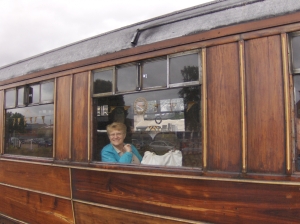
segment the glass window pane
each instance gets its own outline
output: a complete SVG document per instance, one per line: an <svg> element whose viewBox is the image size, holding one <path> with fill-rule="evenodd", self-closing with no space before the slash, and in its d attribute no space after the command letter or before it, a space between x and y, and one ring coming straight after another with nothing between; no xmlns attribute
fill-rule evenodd
<svg viewBox="0 0 300 224"><path fill-rule="evenodd" d="M295 103L295 114L296 136L296 155L295 157L297 166L296 167L297 171L300 171L300 76L298 75L297 75L293 77L294 79L294 95Z"/></svg>
<svg viewBox="0 0 300 224"><path fill-rule="evenodd" d="M46 105L42 105L29 107L25 107L13 109L6 110L5 143L5 148L4 152L7 154L11 154L31 156L44 157L52 157L53 153L53 120L54 104L48 104Z"/></svg>
<svg viewBox="0 0 300 224"><path fill-rule="evenodd" d="M94 71L94 94L103 93L112 92L113 88L113 70L106 70L104 71Z"/></svg>
<svg viewBox="0 0 300 224"><path fill-rule="evenodd" d="M199 75L198 58L198 54L189 54L191 55L186 55L174 57L170 58L170 74L169 76L170 80L170 84L186 82L195 81L199 80Z"/></svg>
<svg viewBox="0 0 300 224"><path fill-rule="evenodd" d="M300 36L297 36L293 37L291 41L292 49L292 60L293 58L292 65L293 69L300 69Z"/></svg>
<svg viewBox="0 0 300 224"><path fill-rule="evenodd" d="M137 84L136 86L137 80L137 66L135 65L129 65L131 66L126 66L118 68L117 71L117 92L132 91L136 90Z"/></svg>
<svg viewBox="0 0 300 224"><path fill-rule="evenodd" d="M54 82L52 81L50 82L45 82L41 83L41 102L44 103L49 102L53 102L54 85Z"/></svg>
<svg viewBox="0 0 300 224"><path fill-rule="evenodd" d="M38 84L34 85L29 86L29 97L28 95L29 104L35 104L39 103L40 89L40 85Z"/></svg>
<svg viewBox="0 0 300 224"><path fill-rule="evenodd" d="M200 109L201 101L200 86L189 86L189 87L147 92L142 92L124 95L120 95L97 98L94 99L94 105L100 109L95 110L94 118L97 123L94 127L95 139L94 137L93 160L101 160L101 151L103 147L109 143L105 127L113 122L119 122L124 123L127 127L127 134L124 142L133 144L143 157L145 151L151 151L157 154L164 154L173 149L178 149L182 154L182 166L191 167L202 167L202 159ZM98 116L102 107L108 107L108 116Z"/></svg>
<svg viewBox="0 0 300 224"><path fill-rule="evenodd" d="M17 106L23 106L25 105L24 98L24 92L25 88L23 87L17 89L18 98L17 102Z"/></svg>
<svg viewBox="0 0 300 224"><path fill-rule="evenodd" d="M158 86L167 86L167 62L166 58L163 58L163 59L147 61L143 63L143 72L142 76L143 84L143 88L146 88Z"/></svg>
<svg viewBox="0 0 300 224"><path fill-rule="evenodd" d="M5 93L5 108L10 108L15 107L16 101L16 90L14 89L9 89L11 90L6 90Z"/></svg>

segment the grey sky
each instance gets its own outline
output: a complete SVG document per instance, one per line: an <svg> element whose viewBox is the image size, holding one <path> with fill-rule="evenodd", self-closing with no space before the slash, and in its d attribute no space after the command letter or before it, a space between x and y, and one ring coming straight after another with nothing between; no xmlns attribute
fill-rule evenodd
<svg viewBox="0 0 300 224"><path fill-rule="evenodd" d="M186 8L212 1L213 0L187 0L183 1L165 0L138 1L138 0L68 0L51 0L47 1L35 0L0 0L0 67L4 66L29 57L84 39L109 31L144 20Z"/></svg>

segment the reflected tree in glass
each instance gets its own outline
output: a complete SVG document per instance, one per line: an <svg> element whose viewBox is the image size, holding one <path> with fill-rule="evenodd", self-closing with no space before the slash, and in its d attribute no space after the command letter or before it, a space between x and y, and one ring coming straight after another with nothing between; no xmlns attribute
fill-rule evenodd
<svg viewBox="0 0 300 224"><path fill-rule="evenodd" d="M96 79L94 82L94 91L95 89L94 93L102 93L111 92L112 90L112 81L108 81L99 79Z"/></svg>
<svg viewBox="0 0 300 224"><path fill-rule="evenodd" d="M186 118L185 121L185 126L187 130L195 132L199 132L200 128L200 121L199 123L200 115L199 113L200 109L200 102L201 98L200 95L200 90L199 86L192 86L188 87L183 87L178 93L179 96L184 99ZM187 81L194 80L196 76L197 78L198 76L198 67L194 66L186 66L182 71L181 69L181 73L185 82Z"/></svg>

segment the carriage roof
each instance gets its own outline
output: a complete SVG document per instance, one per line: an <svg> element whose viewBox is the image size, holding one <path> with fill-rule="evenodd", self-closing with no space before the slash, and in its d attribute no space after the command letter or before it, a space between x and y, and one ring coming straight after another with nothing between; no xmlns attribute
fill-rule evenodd
<svg viewBox="0 0 300 224"><path fill-rule="evenodd" d="M290 0L217 0L208 3L199 5L157 17L127 26L83 40L49 51L40 54L2 67L0 69L0 81L6 80L39 71L74 62L140 46L146 45L170 39L194 34L210 30L221 27L274 17L300 11L300 1Z"/></svg>

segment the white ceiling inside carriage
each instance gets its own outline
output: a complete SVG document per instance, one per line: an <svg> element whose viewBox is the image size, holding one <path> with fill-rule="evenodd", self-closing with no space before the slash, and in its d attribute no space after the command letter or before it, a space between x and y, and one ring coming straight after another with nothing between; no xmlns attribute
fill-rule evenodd
<svg viewBox="0 0 300 224"><path fill-rule="evenodd" d="M65 64L118 51L124 49L132 48L131 41L133 36L137 29L141 30L136 46L140 46L172 38L183 36L237 23L256 20L294 12L300 10L300 1L290 0L218 0L215 1L165 15L141 22L93 37L50 51L44 53L0 68L0 81L19 76Z"/></svg>

